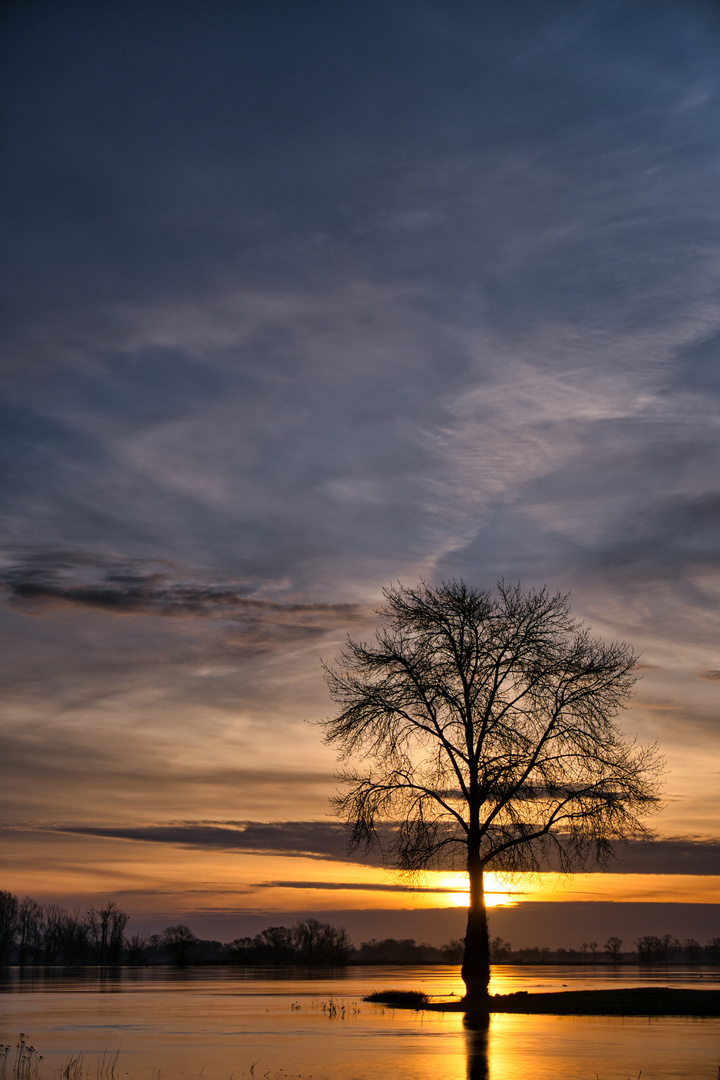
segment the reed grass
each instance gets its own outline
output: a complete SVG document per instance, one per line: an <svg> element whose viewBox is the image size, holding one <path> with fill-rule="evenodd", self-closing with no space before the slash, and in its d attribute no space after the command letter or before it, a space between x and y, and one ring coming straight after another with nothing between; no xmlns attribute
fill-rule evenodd
<svg viewBox="0 0 720 1080"><path fill-rule="evenodd" d="M371 993L362 999L365 1001L391 1005L416 1006L426 1005L429 1001L428 995L423 992L418 990L396 989L388 989Z"/></svg>

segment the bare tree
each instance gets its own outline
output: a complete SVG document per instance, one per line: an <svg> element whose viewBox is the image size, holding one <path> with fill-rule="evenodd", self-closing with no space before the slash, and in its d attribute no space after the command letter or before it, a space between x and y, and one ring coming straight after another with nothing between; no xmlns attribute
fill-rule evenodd
<svg viewBox="0 0 720 1080"><path fill-rule="evenodd" d="M638 961L642 964L654 964L661 963L663 959L663 943L661 938L655 935L644 935L634 942L637 952Z"/></svg>
<svg viewBox="0 0 720 1080"><path fill-rule="evenodd" d="M148 935L135 933L125 940L125 954L128 965L133 966L138 966L146 961L147 951L150 940Z"/></svg>
<svg viewBox="0 0 720 1080"><path fill-rule="evenodd" d="M349 937L344 927L337 928L327 923L322 923L312 917L298 923L294 928L294 941L298 959L302 962L310 965L345 964L352 948Z"/></svg>
<svg viewBox="0 0 720 1080"><path fill-rule="evenodd" d="M43 962L47 964L53 964L57 961L61 948L63 922L66 916L65 910L57 904L47 904L44 910L44 921Z"/></svg>
<svg viewBox="0 0 720 1080"><path fill-rule="evenodd" d="M664 964L670 964L675 956L681 951L682 947L680 941L676 938L669 934L665 934L661 940L661 959Z"/></svg>
<svg viewBox="0 0 720 1080"><path fill-rule="evenodd" d="M492 962L506 962L510 959L512 952L512 947L510 943L506 941L500 936L497 936L491 940L489 945L490 953L490 958Z"/></svg>
<svg viewBox="0 0 720 1080"><path fill-rule="evenodd" d="M623 740L615 719L629 699L634 682L635 653L625 644L603 644L572 618L566 597L499 583L497 596L453 580L438 587L394 588L385 591L386 605L379 613L384 623L372 645L349 641L336 667L325 667L329 690L340 711L323 723L327 743L336 745L346 763L360 762L341 774L335 809L349 827L352 846L376 844L401 870L461 866L468 871L470 896L462 973L468 1001L486 999L490 969L484 871L538 870L550 864L562 870L609 859L614 841L646 832L638 816L656 806L659 763L655 749L638 747Z"/></svg>
<svg viewBox="0 0 720 1080"><path fill-rule="evenodd" d="M720 962L720 937L716 936L708 940L705 948L705 952L709 960L711 960L714 964Z"/></svg>
<svg viewBox="0 0 720 1080"><path fill-rule="evenodd" d="M71 912L55 906L53 910L48 911L48 925L46 931L46 940L52 940L52 947L55 951L56 959L60 957L65 964L82 964L87 962L90 953L89 936L89 928L85 918L79 911Z"/></svg>
<svg viewBox="0 0 720 1080"><path fill-rule="evenodd" d="M45 918L42 906L27 895L19 902L17 923L18 931L18 943L17 948L18 962L21 966L29 961L36 962L42 959L44 951Z"/></svg>
<svg viewBox="0 0 720 1080"><path fill-rule="evenodd" d="M182 967L189 963L196 949L199 940L189 927L183 923L178 925L165 927L161 939L161 944L170 954L174 962L178 967Z"/></svg>
<svg viewBox="0 0 720 1080"><path fill-rule="evenodd" d="M121 958L124 932L129 920L129 914L119 909L115 902L111 901L101 908L90 908L86 914L86 924L91 945L98 963L102 965L114 965L119 963Z"/></svg>
<svg viewBox="0 0 720 1080"><path fill-rule="evenodd" d="M19 903L17 897L8 891L0 891L0 964L9 964L11 959L17 935Z"/></svg>
<svg viewBox="0 0 720 1080"><path fill-rule="evenodd" d="M610 936L606 942L604 948L611 960L613 964L617 964L619 961L623 944L622 939L616 936Z"/></svg>

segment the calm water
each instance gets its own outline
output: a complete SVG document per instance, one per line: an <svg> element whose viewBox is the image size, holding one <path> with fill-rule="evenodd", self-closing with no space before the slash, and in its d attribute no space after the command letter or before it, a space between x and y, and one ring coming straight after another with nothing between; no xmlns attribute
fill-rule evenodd
<svg viewBox="0 0 720 1080"><path fill-rule="evenodd" d="M10 971L0 982L0 1042L15 1044L19 1031L26 1032L43 1057L38 1076L44 1080L59 1076L70 1054L84 1053L85 1075L96 1078L104 1051L120 1050L115 1076L122 1080L173 1080L180 1077L207 1080L308 1080L573 1080L674 1080L717 1080L720 1061L720 1019L562 1018L493 1015L486 1030L468 1031L460 1014L415 1013L364 1003L361 997L376 988L413 987L442 998L463 992L457 966L353 968L298 977L298 973L239 969L123 971L109 976L92 969L72 974L55 971ZM530 967L498 966L490 989L495 992L630 985L720 986L720 969L665 969ZM7 1065L8 1080L12 1070L12 1054Z"/></svg>

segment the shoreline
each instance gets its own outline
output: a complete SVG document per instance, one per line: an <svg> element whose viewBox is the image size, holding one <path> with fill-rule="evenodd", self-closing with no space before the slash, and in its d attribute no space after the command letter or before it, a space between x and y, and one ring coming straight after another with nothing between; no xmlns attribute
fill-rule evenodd
<svg viewBox="0 0 720 1080"><path fill-rule="evenodd" d="M487 1003L469 1003L461 999L453 1001L401 1002L396 999L382 1000L382 992L373 998L374 1002L395 1008L412 1009L416 1011L461 1012L470 1015L488 1015L494 1013L508 1013L538 1015L579 1016L601 1015L610 1016L663 1016L720 1017L720 990L690 989L662 987L623 989L542 992L534 993L522 991L504 995L490 995Z"/></svg>

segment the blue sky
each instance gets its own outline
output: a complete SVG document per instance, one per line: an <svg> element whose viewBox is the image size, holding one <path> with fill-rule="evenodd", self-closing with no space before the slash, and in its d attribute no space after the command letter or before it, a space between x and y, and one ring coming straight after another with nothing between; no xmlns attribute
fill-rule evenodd
<svg viewBox="0 0 720 1080"><path fill-rule="evenodd" d="M720 768L718 603L720 338L720 15L714 3L653 1L334 3L6 3L2 13L3 443L1 558L4 699L2 813L9 889L64 897L122 888L136 905L156 894L159 904L216 857L217 829L227 822L318 822L327 814L335 760L307 720L330 712L319 661L335 656L346 635L370 635L383 585L460 577L482 588L504 578L571 592L573 611L603 637L630 641L641 654L642 682L624 725L628 735L659 743L669 762L661 836L700 843L693 873L718 874L716 836ZM257 858L275 858L270 840L263 856L231 854L217 874L259 881ZM156 867L178 858L177 880Z"/></svg>

